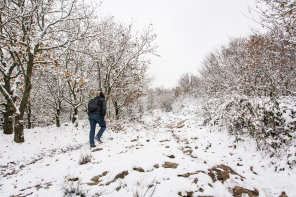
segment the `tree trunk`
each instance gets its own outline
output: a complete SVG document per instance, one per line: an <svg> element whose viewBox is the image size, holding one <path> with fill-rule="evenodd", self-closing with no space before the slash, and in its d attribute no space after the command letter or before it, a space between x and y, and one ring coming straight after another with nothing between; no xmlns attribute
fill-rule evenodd
<svg viewBox="0 0 296 197"><path fill-rule="evenodd" d="M28 129L31 129L32 127L31 117L32 113L31 109L31 105L30 101L28 101L27 110L27 117Z"/></svg>
<svg viewBox="0 0 296 197"><path fill-rule="evenodd" d="M33 69L34 55L31 53L29 53L29 61L27 64L27 71L25 76L24 91L21 100L19 110L19 115L18 113L15 117L14 134L14 140L16 143L20 143L24 142L24 122L23 117L24 119L24 113L26 109L29 99L32 86L31 84L31 80ZM35 51L37 46L38 49L38 45L36 46L35 47Z"/></svg>
<svg viewBox="0 0 296 197"><path fill-rule="evenodd" d="M56 126L59 127L61 126L60 119L60 115L61 111L59 107L57 110L56 108L56 116L55 114L56 122Z"/></svg>
<svg viewBox="0 0 296 197"><path fill-rule="evenodd" d="M78 113L78 108L74 108L74 110L72 118L72 123L74 124L76 122Z"/></svg>
<svg viewBox="0 0 296 197"><path fill-rule="evenodd" d="M101 79L101 71L99 63L97 63L98 67L98 74L99 88L100 92L102 92Z"/></svg>
<svg viewBox="0 0 296 197"><path fill-rule="evenodd" d="M6 106L5 105L6 111L3 115L4 117L4 121L3 126L4 134L13 134L13 111L9 109L8 110Z"/></svg>
<svg viewBox="0 0 296 197"><path fill-rule="evenodd" d="M119 117L119 109L117 101L113 101L113 104L115 113L115 117L118 121Z"/></svg>
<svg viewBox="0 0 296 197"><path fill-rule="evenodd" d="M20 143L24 142L24 127L23 122L24 124L23 117L20 115L16 115L15 117L14 132L14 140L16 143Z"/></svg>
<svg viewBox="0 0 296 197"><path fill-rule="evenodd" d="M14 112L12 104L13 106L13 104L9 102L9 100L7 97L5 98L6 102L4 105L5 109L5 111L3 114L4 121L3 126L4 134L13 134L13 116ZM5 78L4 76L4 88L8 94L9 95L10 95L13 102L15 102L16 98L12 96L13 94L12 90L11 92L10 80L11 80L10 76L6 76Z"/></svg>
<svg viewBox="0 0 296 197"><path fill-rule="evenodd" d="M60 119L59 115L56 115L56 127L60 127L61 126Z"/></svg>

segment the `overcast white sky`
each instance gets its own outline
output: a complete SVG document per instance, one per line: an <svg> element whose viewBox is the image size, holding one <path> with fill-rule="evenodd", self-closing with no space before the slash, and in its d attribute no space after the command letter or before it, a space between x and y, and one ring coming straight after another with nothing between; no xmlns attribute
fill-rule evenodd
<svg viewBox="0 0 296 197"><path fill-rule="evenodd" d="M252 32L252 28L258 28L258 25L249 18L248 5L254 8L254 0L103 0L101 11L103 15L113 15L117 20L125 22L134 22L135 26L141 30L146 26L152 22L154 31L157 35L156 43L158 46L158 54L162 57L153 57L150 67L149 74L155 79L152 83L152 87L159 87L170 88L174 87L182 74L187 73L196 73L204 57L212 50L222 45L227 43L230 37L236 37L248 35Z"/></svg>

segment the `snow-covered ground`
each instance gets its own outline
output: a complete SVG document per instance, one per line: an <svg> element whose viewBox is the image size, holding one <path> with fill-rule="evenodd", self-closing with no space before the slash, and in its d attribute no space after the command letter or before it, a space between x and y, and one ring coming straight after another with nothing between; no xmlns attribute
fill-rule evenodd
<svg viewBox="0 0 296 197"><path fill-rule="evenodd" d="M256 151L256 146L254 140L250 139L234 144L235 139L225 132L202 126L198 106L184 106L179 113L172 113L157 112L143 116L142 123L125 123L119 124L120 129L116 130L108 128L103 135L104 144L99 145L90 151L88 141L89 126L87 120L80 122L78 128L71 125L64 125L60 128L53 127L37 128L25 131L25 142L21 144L13 143L13 135L4 135L2 130L0 136L0 196L53 196L57 197L74 192L88 196L171 196L238 196L243 195L275 196L285 195L290 196L296 196L296 171L287 167L276 171L273 163L280 163L280 160L264 157L260 152ZM82 158L87 159L89 155L90 162L83 164L79 164Z"/></svg>

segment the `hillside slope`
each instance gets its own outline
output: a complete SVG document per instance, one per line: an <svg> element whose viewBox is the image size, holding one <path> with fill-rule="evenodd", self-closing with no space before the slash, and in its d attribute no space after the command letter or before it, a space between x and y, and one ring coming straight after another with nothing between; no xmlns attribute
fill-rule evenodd
<svg viewBox="0 0 296 197"><path fill-rule="evenodd" d="M198 111L200 106L185 106L180 113L165 113L156 111L152 114L148 114L143 117L141 123L117 123L116 130L113 123L113 129L108 128L103 136L104 144L98 146L90 151L88 141L89 126L87 121L81 121L77 128L71 125L64 125L60 128L51 127L26 130L25 135L26 142L22 144L13 144L13 137L1 133L0 142L1 146L0 153L0 196L62 196L66 194L74 196L75 191L80 196L199 196L232 196L246 194L250 196L285 196L296 196L296 174L295 169L284 168L276 171L274 163L279 163L280 159L264 158L260 152L256 151L256 146L254 141L250 139L234 144L235 139L225 132L202 126ZM84 164L79 164L82 158L90 161Z"/></svg>

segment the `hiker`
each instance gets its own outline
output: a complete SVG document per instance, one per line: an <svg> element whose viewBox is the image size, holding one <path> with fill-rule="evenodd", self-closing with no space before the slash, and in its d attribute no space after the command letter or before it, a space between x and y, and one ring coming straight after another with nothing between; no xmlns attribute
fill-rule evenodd
<svg viewBox="0 0 296 197"><path fill-rule="evenodd" d="M101 138L102 135L106 128L106 123L104 119L104 117L106 114L106 102L104 94L101 91L99 95L99 96L96 97L90 100L88 104L88 113L90 124L90 134L89 132L90 147L96 147L94 140L95 140L99 143L103 143L100 138ZM96 124L99 124L100 128L96 136L95 135Z"/></svg>

